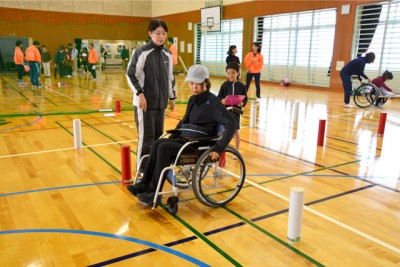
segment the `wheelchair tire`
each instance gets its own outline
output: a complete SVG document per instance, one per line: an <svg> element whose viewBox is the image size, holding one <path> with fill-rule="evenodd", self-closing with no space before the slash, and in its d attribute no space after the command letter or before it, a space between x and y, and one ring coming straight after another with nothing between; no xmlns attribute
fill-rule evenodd
<svg viewBox="0 0 400 267"><path fill-rule="evenodd" d="M211 207L219 207L224 206L235 198L240 191L243 185L246 173L244 161L240 153L235 148L228 146L223 153L217 162L210 159L211 148L203 153L198 160L194 168L192 176L192 186L195 196L203 205Z"/></svg>
<svg viewBox="0 0 400 267"><path fill-rule="evenodd" d="M172 214L176 214L178 210L178 206L179 198L174 196L173 197L169 197L167 200L168 211Z"/></svg>
<svg viewBox="0 0 400 267"><path fill-rule="evenodd" d="M359 107L361 108L365 108L370 106L374 104L374 102L376 99L376 93L374 85L368 83L360 86L356 89L354 91L353 99L355 104Z"/></svg>

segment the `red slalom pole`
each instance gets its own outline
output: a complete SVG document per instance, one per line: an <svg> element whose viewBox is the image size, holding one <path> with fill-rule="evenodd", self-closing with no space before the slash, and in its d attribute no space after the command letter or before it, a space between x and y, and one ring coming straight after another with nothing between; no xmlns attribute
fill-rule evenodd
<svg viewBox="0 0 400 267"><path fill-rule="evenodd" d="M226 160L226 152L222 152L218 162L218 166L223 168L224 166L225 168Z"/></svg>
<svg viewBox="0 0 400 267"><path fill-rule="evenodd" d="M115 111L116 113L120 113L121 111L121 104L120 100L116 100L115 103Z"/></svg>
<svg viewBox="0 0 400 267"><path fill-rule="evenodd" d="M319 124L318 137L317 144L318 146L322 146L324 145L325 129L326 124L326 120L319 120Z"/></svg>
<svg viewBox="0 0 400 267"><path fill-rule="evenodd" d="M130 146L128 145L122 145L121 148L121 160L122 180L122 184L128 184L132 182L131 177L131 165L130 150Z"/></svg>
<svg viewBox="0 0 400 267"><path fill-rule="evenodd" d="M386 121L387 115L387 113L383 112L381 112L380 117L378 129L378 135L383 135L384 133Z"/></svg>

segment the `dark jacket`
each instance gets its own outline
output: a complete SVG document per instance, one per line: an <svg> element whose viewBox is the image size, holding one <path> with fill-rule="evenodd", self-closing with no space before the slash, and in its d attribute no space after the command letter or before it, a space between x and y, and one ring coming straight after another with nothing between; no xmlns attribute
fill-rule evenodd
<svg viewBox="0 0 400 267"><path fill-rule="evenodd" d="M189 99L186 111L184 116L175 129L180 129L182 124L190 123L204 127L214 129L215 135L216 137L218 125L224 125L225 129L221 138L212 149L220 155L228 145L234 135L238 126L238 123L231 113L223 106L218 98L213 94L207 91L199 95L192 95Z"/></svg>
<svg viewBox="0 0 400 267"><path fill-rule="evenodd" d="M149 42L139 47L135 50L130 62L127 73L127 76L129 80L129 84L135 95L139 92L143 92L147 103L147 109L166 109L168 103L168 99L176 99L176 94L172 86L173 76L173 66L172 55L166 47L156 45L150 40ZM134 97L134 105L138 105L137 104Z"/></svg>
<svg viewBox="0 0 400 267"><path fill-rule="evenodd" d="M239 81L235 82L231 82L228 80L222 84L220 89L218 93L218 98L221 100L225 98L229 95L244 95L246 96L243 101L243 107L245 106L248 100L247 97L247 93L245 85ZM234 106L240 109L242 108L238 106L237 106Z"/></svg>
<svg viewBox="0 0 400 267"><path fill-rule="evenodd" d="M240 60L239 57L238 57L234 55L228 55L226 59L226 63L228 64L232 62L239 64L240 64Z"/></svg>
<svg viewBox="0 0 400 267"><path fill-rule="evenodd" d="M368 79L368 77L364 74L365 64L366 66L366 61L365 57L361 57L354 59L349 62L342 68L341 72L342 76L344 74L351 76L352 75L357 75L358 79L361 81L362 81L361 76L366 79Z"/></svg>

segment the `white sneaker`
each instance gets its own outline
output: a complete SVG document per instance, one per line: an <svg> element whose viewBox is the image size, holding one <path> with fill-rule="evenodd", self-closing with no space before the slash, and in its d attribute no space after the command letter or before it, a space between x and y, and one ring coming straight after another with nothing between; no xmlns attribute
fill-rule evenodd
<svg viewBox="0 0 400 267"><path fill-rule="evenodd" d="M237 160L238 158L235 154L234 156L233 154L232 159Z"/></svg>
<svg viewBox="0 0 400 267"><path fill-rule="evenodd" d="M256 101L256 103L259 103L260 102L260 98L257 98Z"/></svg>
<svg viewBox="0 0 400 267"><path fill-rule="evenodd" d="M350 104L344 104L344 107L347 108L353 108L356 107Z"/></svg>

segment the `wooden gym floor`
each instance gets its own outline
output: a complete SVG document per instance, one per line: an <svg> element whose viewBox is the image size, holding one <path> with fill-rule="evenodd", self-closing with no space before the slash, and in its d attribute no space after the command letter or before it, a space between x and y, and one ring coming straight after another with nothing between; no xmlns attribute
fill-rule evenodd
<svg viewBox="0 0 400 267"><path fill-rule="evenodd" d="M82 76L62 80L68 85L58 88L58 80L41 78L43 88L18 87L15 74L0 75L0 168L2 172L0 182L0 266L240 266L400 266L400 141L400 100L390 100L383 108L343 109L343 92L332 92L262 84L262 101L257 107L256 128L250 128L250 103L245 109L241 124L241 151L246 163L246 183L239 195L224 208L209 208L200 204L190 191L180 194L179 212L173 217L163 205L154 210L145 207L129 194L121 183L121 166L120 145L131 145L132 171L135 171L136 132L131 101L132 95L121 70L109 70L99 74L97 82ZM305 204L301 242L297 244L287 242L288 203L290 187L303 187L305 191ZM178 104L174 112L166 112L165 129L173 128L182 116L190 93L183 76L177 76L178 92ZM74 150L72 119L81 119L84 148ZM318 123L320 119L326 119L325 146L317 146ZM377 135L380 112L388 112L384 136ZM101 110L114 108L115 100L121 100L123 112L114 116ZM213 91L217 92L224 79L212 77ZM299 113L296 117L293 110L294 102L299 102ZM248 93L254 99L254 83Z"/></svg>

